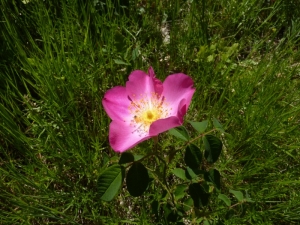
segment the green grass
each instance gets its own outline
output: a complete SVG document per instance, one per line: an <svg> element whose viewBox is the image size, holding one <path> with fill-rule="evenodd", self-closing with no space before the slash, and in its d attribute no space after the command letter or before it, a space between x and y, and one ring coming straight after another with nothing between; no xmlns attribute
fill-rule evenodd
<svg viewBox="0 0 300 225"><path fill-rule="evenodd" d="M255 0L247 1L194 1L173 0L163 1L105 1L58 1L30 1L26 5L19 1L1 0L0 29L0 177L0 224L155 224L153 216L149 213L151 202L160 194L155 192L155 182L150 185L145 197L131 198L125 187L112 202L102 202L97 195L97 178L109 162L117 161L120 156L111 150L108 141L108 126L110 121L101 104L104 93L113 86L124 85L130 72L135 69L147 70L152 65L158 78L164 80L167 75L177 72L183 72L191 76L195 83L196 91L186 119L197 121L215 117L223 124L227 134L221 137L225 146L221 158L215 166L221 173L222 193L232 197L232 202L237 201L229 193L230 189L247 192L254 202L228 207L221 203L216 194L211 197L207 220L222 220L224 224L300 224L300 172L299 168L300 154L300 50L300 10L296 0L260 1ZM178 182L171 176L171 170L183 161L181 152L172 162L168 171L171 186ZM166 149L172 149L173 137L162 133L160 140ZM143 153L149 141L130 151ZM185 216L189 221L196 221L197 216L188 212ZM164 41L169 34L169 43Z"/></svg>

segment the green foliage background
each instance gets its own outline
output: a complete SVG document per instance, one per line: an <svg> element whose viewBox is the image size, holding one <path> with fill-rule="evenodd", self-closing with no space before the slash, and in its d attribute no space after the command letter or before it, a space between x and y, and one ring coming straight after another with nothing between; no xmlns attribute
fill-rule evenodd
<svg viewBox="0 0 300 225"><path fill-rule="evenodd" d="M236 199L229 190L237 190L248 194L254 202L233 206L227 206L215 196L211 199L209 211L214 213L199 215L186 211L186 224L201 223L199 218L206 218L205 224L216 224L220 221L225 224L298 224L300 220L299 126L300 122L300 50L300 10L297 0L245 0L215 1L169 0L161 1L125 0L115 1L96 0L92 1L70 0L63 1L15 0L0 0L0 177L0 224L167 224L166 219L156 222L151 212L151 202L159 193L155 193L155 183L150 184L144 197L133 198L125 189L111 202L102 202L97 195L97 178L108 165L119 160L119 156L110 149L107 137L109 120L100 102L106 90L117 85L124 85L130 72L135 69L147 70L152 65L157 75L162 81L169 74L180 72L190 75L195 83L196 91L186 119L194 121L215 117L220 120L227 134L222 136L224 147L221 157L216 166L221 175L221 189L234 203ZM167 151L180 146L174 138L163 133L160 137L161 146ZM183 155L177 154L169 166L169 185L176 184L177 180L170 171L183 164ZM132 150L138 153L144 153L151 150L149 141Z"/></svg>

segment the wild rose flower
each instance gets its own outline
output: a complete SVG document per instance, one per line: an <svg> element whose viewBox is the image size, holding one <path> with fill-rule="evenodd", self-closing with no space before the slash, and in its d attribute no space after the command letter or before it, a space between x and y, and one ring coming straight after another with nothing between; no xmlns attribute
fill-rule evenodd
<svg viewBox="0 0 300 225"><path fill-rule="evenodd" d="M173 74L168 76L163 83L156 77L151 66L148 71L149 75L140 70L136 70L131 73L125 87L121 86L117 86L111 89L106 92L102 101L105 110L112 121L109 128L109 141L113 150L117 152L123 152L133 147L143 141L155 136L172 128L182 125L184 116L187 111L194 93L193 82L190 77L182 73Z"/></svg>

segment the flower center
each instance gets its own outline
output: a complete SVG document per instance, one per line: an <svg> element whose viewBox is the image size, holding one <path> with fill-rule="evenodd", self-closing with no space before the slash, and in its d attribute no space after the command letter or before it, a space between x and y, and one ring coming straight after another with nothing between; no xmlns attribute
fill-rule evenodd
<svg viewBox="0 0 300 225"><path fill-rule="evenodd" d="M159 96L155 93L152 93L151 96L147 96L146 94L140 98L136 100L132 100L132 101L129 107L130 114L132 115L132 118L130 122L130 126L132 126L135 128L134 132L138 132L140 136L142 136L148 134L149 130L151 124L157 120L166 118L171 115L170 114L171 109L172 110L167 102L166 102L164 97Z"/></svg>
<svg viewBox="0 0 300 225"><path fill-rule="evenodd" d="M143 121L147 122L151 122L150 123L156 120L156 119L160 116L156 114L158 113L154 110L150 111L152 110L147 110L144 114L143 116L142 114L143 120Z"/></svg>

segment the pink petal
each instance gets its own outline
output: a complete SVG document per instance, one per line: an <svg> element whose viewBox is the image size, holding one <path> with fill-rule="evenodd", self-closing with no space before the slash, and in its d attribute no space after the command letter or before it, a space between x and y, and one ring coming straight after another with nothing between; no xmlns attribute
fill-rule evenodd
<svg viewBox="0 0 300 225"><path fill-rule="evenodd" d="M182 121L177 117L174 116L158 120L154 122L150 125L150 129L149 134L151 136L156 136L160 133L164 132L175 127L182 125Z"/></svg>
<svg viewBox="0 0 300 225"><path fill-rule="evenodd" d="M110 125L109 132L109 141L111 146L114 151L119 152L123 152L133 147L139 143L150 138L150 136L149 135L145 135L141 136L142 135L134 130L137 129L131 126L127 123L122 121L112 121Z"/></svg>
<svg viewBox="0 0 300 225"><path fill-rule="evenodd" d="M148 75L153 78L154 76L155 78L155 74L153 68L150 66L148 70Z"/></svg>
<svg viewBox="0 0 300 225"><path fill-rule="evenodd" d="M121 86L116 86L106 92L102 101L103 106L109 117L113 120L119 120L123 121L130 116L130 113L128 108L130 104L130 100L129 100L127 95L126 88Z"/></svg>
<svg viewBox="0 0 300 225"><path fill-rule="evenodd" d="M181 73L177 74L169 75L163 83L164 89L162 94L165 98L166 102L169 104L172 109L171 115L174 116L178 116L183 117L186 113L191 101L193 95L195 91L195 88L193 88L193 82L191 78L184 74Z"/></svg>
<svg viewBox="0 0 300 225"><path fill-rule="evenodd" d="M157 95L160 96L162 94L163 90L163 84L160 80L155 77L155 75L154 71L152 67L151 66L148 70L148 73L151 78L152 78L154 85L155 93L159 94Z"/></svg>
<svg viewBox="0 0 300 225"><path fill-rule="evenodd" d="M182 99L179 104L178 106L178 110L177 115L181 122L182 124L183 122L183 118L186 113L188 109L187 99L186 101L186 99Z"/></svg>
<svg viewBox="0 0 300 225"><path fill-rule="evenodd" d="M159 80L153 77L151 77L143 71L139 70L134 70L129 76L129 81L126 82L126 88L128 96L133 100L137 100L141 98L149 98L153 96L154 95L152 94L156 92L156 88L160 93L162 91L160 86L159 85Z"/></svg>

